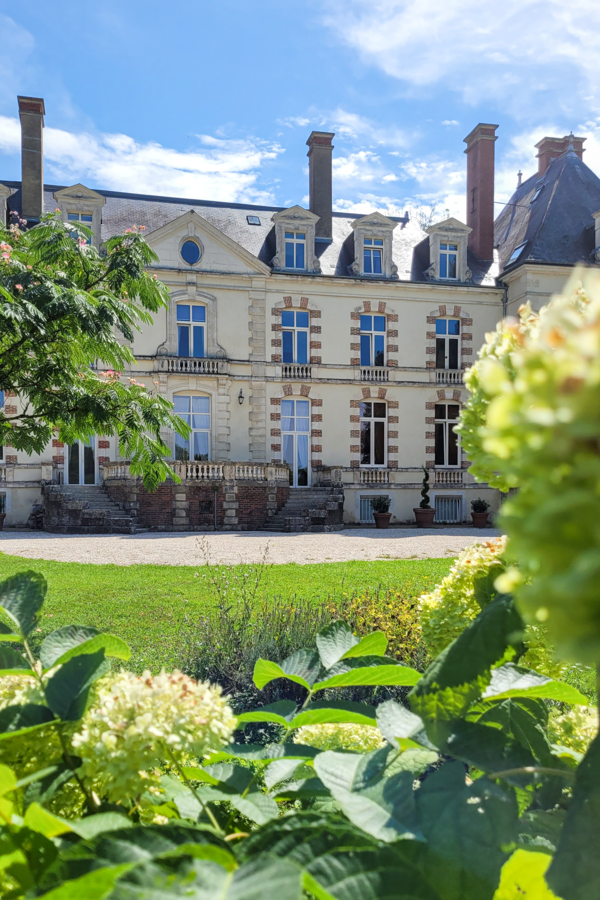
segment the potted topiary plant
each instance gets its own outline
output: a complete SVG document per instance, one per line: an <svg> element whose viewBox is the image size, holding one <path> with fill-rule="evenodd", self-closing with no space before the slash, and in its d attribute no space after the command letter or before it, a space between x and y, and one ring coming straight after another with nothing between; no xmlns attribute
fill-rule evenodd
<svg viewBox="0 0 600 900"><path fill-rule="evenodd" d="M484 528L487 525L489 513L488 511L490 506L488 502L479 497L471 501L472 519L474 527Z"/></svg>
<svg viewBox="0 0 600 900"><path fill-rule="evenodd" d="M423 467L424 474L421 493L422 499L418 508L413 508L415 516L417 527L432 527L435 515L435 508L431 508L429 493L429 473L426 467Z"/></svg>
<svg viewBox="0 0 600 900"><path fill-rule="evenodd" d="M387 529L392 515L389 511L391 503L391 498L388 496L382 495L371 498L370 503L375 521L376 528L380 528Z"/></svg>
<svg viewBox="0 0 600 900"><path fill-rule="evenodd" d="M6 495L2 494L0 497L0 530L2 530L6 516Z"/></svg>

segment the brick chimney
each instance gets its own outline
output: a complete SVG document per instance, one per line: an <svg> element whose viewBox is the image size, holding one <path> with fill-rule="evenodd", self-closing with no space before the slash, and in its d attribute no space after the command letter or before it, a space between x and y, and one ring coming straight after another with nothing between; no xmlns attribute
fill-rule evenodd
<svg viewBox="0 0 600 900"><path fill-rule="evenodd" d="M307 141L309 165L309 190L310 200L309 209L321 218L316 224L315 237L332 240L332 154L334 133L313 131Z"/></svg>
<svg viewBox="0 0 600 900"><path fill-rule="evenodd" d="M21 215L28 220L38 221L43 213L43 134L45 109L43 98L17 96L21 126L22 146L22 188Z"/></svg>
<svg viewBox="0 0 600 900"><path fill-rule="evenodd" d="M493 259L494 239L494 185L495 151L494 144L497 139L495 132L498 125L479 123L464 140L467 145L465 152L467 156L467 225L472 229L468 239L468 246L480 259L489 260Z"/></svg>
<svg viewBox="0 0 600 900"><path fill-rule="evenodd" d="M581 160L583 156L583 144L586 139L585 137L576 137L571 134L563 137L551 137L547 136L541 139L535 146L538 151L537 155L538 161L538 176L543 175L552 161L569 149L571 143L573 146L573 150Z"/></svg>

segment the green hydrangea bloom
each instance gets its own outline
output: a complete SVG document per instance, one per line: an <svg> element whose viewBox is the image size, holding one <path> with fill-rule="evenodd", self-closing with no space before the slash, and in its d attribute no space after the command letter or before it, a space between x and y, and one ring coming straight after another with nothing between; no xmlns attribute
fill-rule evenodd
<svg viewBox="0 0 600 900"><path fill-rule="evenodd" d="M378 727L348 723L339 724L326 724L310 726L303 726L297 730L294 736L294 742L314 747L321 750L345 750L357 753L367 753L380 748L386 743Z"/></svg>
<svg viewBox="0 0 600 900"><path fill-rule="evenodd" d="M551 711L548 726L548 733L550 742L584 754L598 732L598 708L589 706L576 706L566 712L562 713L556 708Z"/></svg>

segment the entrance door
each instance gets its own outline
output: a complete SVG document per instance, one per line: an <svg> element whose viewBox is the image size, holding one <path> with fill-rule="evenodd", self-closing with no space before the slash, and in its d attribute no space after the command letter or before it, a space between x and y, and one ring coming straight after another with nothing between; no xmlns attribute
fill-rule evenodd
<svg viewBox="0 0 600 900"><path fill-rule="evenodd" d="M68 484L77 485L93 485L97 483L97 476L95 446L95 439L91 437L90 441L79 441L68 446L68 457L66 471Z"/></svg>
<svg viewBox="0 0 600 900"><path fill-rule="evenodd" d="M310 402L306 400L298 400L286 399L281 401L281 418L283 459L290 467L290 486L295 487L308 487L310 482L310 446L309 442L310 432Z"/></svg>

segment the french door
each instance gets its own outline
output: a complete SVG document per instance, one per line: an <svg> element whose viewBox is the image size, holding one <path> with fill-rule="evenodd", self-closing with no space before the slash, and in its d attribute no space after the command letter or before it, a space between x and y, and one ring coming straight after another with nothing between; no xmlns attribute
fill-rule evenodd
<svg viewBox="0 0 600 900"><path fill-rule="evenodd" d="M310 483L310 402L306 400L298 400L286 399L281 401L281 415L283 460L290 466L290 486L295 487L308 487Z"/></svg>
<svg viewBox="0 0 600 900"><path fill-rule="evenodd" d="M95 447L95 438L92 437L89 441L79 441L67 446L67 457L65 469L65 482L72 485L95 485L98 480L98 471Z"/></svg>

